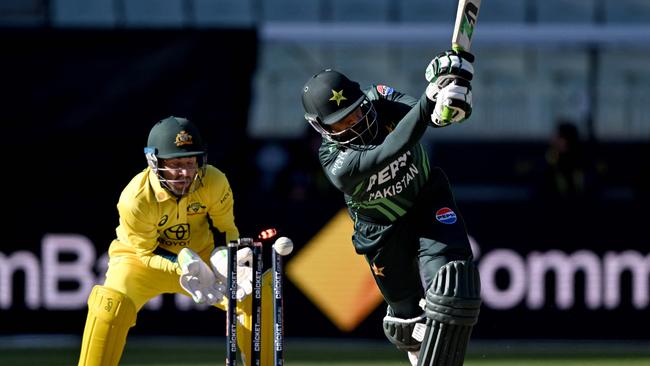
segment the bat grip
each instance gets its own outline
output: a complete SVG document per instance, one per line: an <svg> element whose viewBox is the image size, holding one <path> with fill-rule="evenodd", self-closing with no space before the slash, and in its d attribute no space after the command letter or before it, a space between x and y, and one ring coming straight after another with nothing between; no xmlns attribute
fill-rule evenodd
<svg viewBox="0 0 650 366"><path fill-rule="evenodd" d="M441 119L445 122L450 122L452 119L453 114L453 110L450 108L446 106L444 106L441 115Z"/></svg>

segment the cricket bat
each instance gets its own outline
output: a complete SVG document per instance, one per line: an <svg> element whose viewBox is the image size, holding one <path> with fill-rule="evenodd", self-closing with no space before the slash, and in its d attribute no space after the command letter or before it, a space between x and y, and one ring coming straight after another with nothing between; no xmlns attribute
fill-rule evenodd
<svg viewBox="0 0 650 366"><path fill-rule="evenodd" d="M469 51L480 8L481 0L459 0L452 38L452 48L457 51Z"/></svg>
<svg viewBox="0 0 650 366"><path fill-rule="evenodd" d="M481 3L481 0L459 0L452 38L452 49L456 51L469 51ZM444 106L441 116L443 120L450 121L452 118L453 111L451 108Z"/></svg>

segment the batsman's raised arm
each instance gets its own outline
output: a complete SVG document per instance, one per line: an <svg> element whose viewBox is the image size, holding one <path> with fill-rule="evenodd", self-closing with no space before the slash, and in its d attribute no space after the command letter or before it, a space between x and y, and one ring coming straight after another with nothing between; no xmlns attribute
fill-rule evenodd
<svg viewBox="0 0 650 366"><path fill-rule="evenodd" d="M345 192L349 192L362 180L373 174L374 168L393 160L418 144L428 125L441 127L467 119L472 111L471 80L473 76L472 55L465 52L447 51L436 56L426 69L425 77L429 84L419 101L403 94L386 85L375 85L362 90L358 84L339 72L331 69L323 70L309 79L303 88L302 100L306 121L324 137L320 151L320 159L332 183ZM442 113L444 107L452 108L454 112L450 120L443 120Z"/></svg>

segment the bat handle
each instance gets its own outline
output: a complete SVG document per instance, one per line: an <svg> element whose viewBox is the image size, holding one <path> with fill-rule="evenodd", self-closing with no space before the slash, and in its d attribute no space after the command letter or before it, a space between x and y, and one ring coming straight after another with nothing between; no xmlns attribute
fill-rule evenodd
<svg viewBox="0 0 650 366"><path fill-rule="evenodd" d="M453 110L450 108L446 106L444 106L441 115L441 117L444 122L448 122L452 120Z"/></svg>
<svg viewBox="0 0 650 366"><path fill-rule="evenodd" d="M441 117L444 122L448 122L452 120L453 113L452 109L446 106L442 109ZM452 43L452 49L457 52L464 51L464 47L457 43Z"/></svg>

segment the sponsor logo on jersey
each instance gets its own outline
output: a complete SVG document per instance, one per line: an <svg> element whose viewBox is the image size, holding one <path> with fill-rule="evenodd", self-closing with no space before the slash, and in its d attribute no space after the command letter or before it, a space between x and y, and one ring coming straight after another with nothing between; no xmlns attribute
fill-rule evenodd
<svg viewBox="0 0 650 366"><path fill-rule="evenodd" d="M338 171L339 170L343 167L343 163L346 157L351 151L347 150L349 151L343 151L338 154L332 167L329 172L333 175L336 175Z"/></svg>
<svg viewBox="0 0 650 366"><path fill-rule="evenodd" d="M189 224L178 224L168 228L164 232L165 237L171 240L188 240L190 237L190 229Z"/></svg>
<svg viewBox="0 0 650 366"><path fill-rule="evenodd" d="M394 91L395 90L391 87L384 85L377 85L376 88L379 93L384 96L386 96L391 95Z"/></svg>
<svg viewBox="0 0 650 366"><path fill-rule="evenodd" d="M220 200L220 204L223 204L226 200L230 199L232 192L231 187L228 187L228 190Z"/></svg>
<svg viewBox="0 0 650 366"><path fill-rule="evenodd" d="M381 199L394 196L399 194L406 189L409 185L420 173L416 165L409 159L411 152L407 151L389 164L377 173L369 177L366 192L370 192L368 196L368 200Z"/></svg>
<svg viewBox="0 0 650 366"><path fill-rule="evenodd" d="M452 224L456 223L457 219L456 213L448 207L444 207L436 211L436 220L444 224Z"/></svg>
<svg viewBox="0 0 650 366"><path fill-rule="evenodd" d="M166 214L162 216L158 223L158 226L163 226L167 223L168 219L168 214L167 216Z"/></svg>

